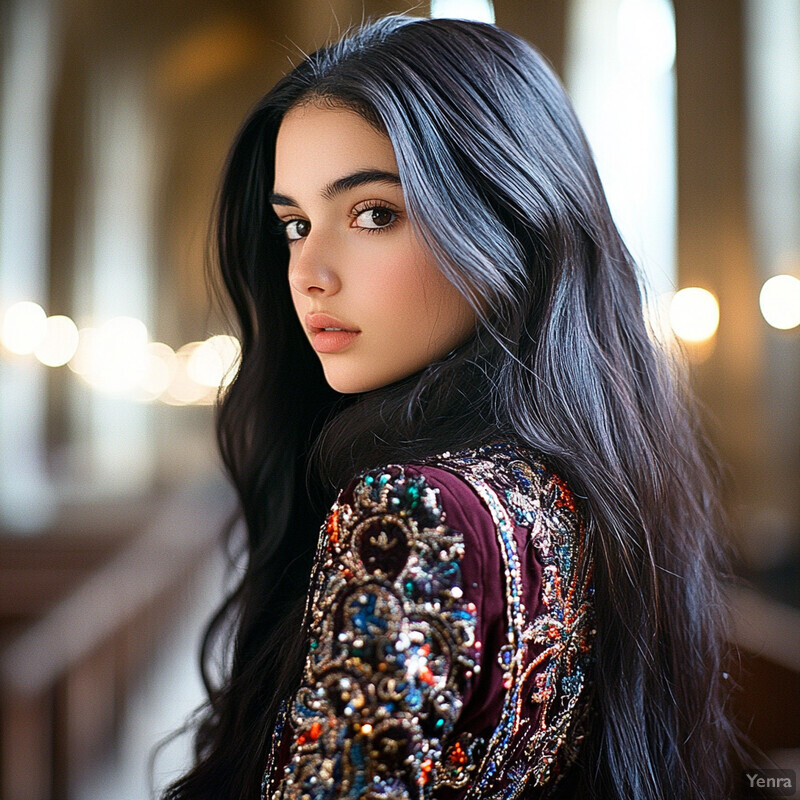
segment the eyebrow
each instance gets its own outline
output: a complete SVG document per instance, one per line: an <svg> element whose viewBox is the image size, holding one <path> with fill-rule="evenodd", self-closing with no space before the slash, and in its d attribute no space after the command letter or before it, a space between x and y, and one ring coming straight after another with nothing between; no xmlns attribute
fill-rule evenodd
<svg viewBox="0 0 800 800"><path fill-rule="evenodd" d="M401 186L400 176L388 171L373 169L363 169L337 179L327 184L321 192L323 198L330 201L340 194L362 185L372 183L382 183L394 186ZM291 197L278 193L272 193L269 198L269 202L274 205L300 207L299 203Z"/></svg>

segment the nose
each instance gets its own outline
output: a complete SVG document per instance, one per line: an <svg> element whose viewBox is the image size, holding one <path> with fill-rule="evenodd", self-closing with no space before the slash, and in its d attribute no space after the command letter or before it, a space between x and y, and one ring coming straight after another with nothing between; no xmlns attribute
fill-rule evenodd
<svg viewBox="0 0 800 800"><path fill-rule="evenodd" d="M333 236L325 237L319 232L312 230L308 235L291 246L289 268L289 281L292 288L296 291L307 296L336 294L341 284L338 272L335 268L336 248Z"/></svg>

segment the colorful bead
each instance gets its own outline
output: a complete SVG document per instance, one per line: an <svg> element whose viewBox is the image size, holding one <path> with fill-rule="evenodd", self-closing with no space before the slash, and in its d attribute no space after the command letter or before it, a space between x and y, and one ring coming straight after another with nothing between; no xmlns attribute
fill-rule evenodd
<svg viewBox="0 0 800 800"><path fill-rule="evenodd" d="M294 735L291 760L273 797L320 798L335 796L359 796L368 785L373 796L396 795L400 773L413 781L427 798L445 738L452 729L477 661L475 642L477 609L463 598L459 561L464 557L463 536L447 527L436 493L421 476L407 475L401 467L390 466L363 476L354 489L352 504L336 503L323 530L307 610L311 640L319 643L308 651L302 683L283 717L282 726L290 720ZM328 535L333 529L339 533L335 542Z"/></svg>

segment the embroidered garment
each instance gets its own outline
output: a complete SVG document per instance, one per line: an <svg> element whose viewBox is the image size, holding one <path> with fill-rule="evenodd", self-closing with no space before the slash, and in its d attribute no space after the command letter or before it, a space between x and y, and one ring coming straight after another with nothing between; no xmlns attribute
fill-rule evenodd
<svg viewBox="0 0 800 800"><path fill-rule="evenodd" d="M274 733L262 789L263 800L357 798L423 798L515 800L555 786L573 764L589 725L593 629L591 560L586 547L584 522L570 489L535 452L508 441L456 453L443 453L414 464L390 465L361 474L340 492L321 529L306 609L309 639L302 683L293 697L284 701Z"/></svg>

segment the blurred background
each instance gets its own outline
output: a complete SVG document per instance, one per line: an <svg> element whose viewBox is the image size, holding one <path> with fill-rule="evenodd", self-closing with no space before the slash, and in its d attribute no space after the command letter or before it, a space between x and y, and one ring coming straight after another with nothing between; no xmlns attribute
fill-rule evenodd
<svg viewBox="0 0 800 800"><path fill-rule="evenodd" d="M652 311L683 340L711 435L731 474L726 499L734 521L741 584L731 596L741 657L731 668L738 717L755 742L786 768L800 767L800 75L800 0L435 0L411 6L384 0L5 0L0 3L0 799L9 800L139 800L178 775L189 759L188 736L173 739L149 765L153 744L180 725L203 698L197 663L202 628L230 580L219 536L236 505L218 464L213 428L213 399L237 360L237 344L211 300L204 275L207 228L214 191L227 148L248 108L294 63L366 15L394 12L483 19L520 34L542 51L561 75L587 130L617 222L648 278Z"/></svg>

